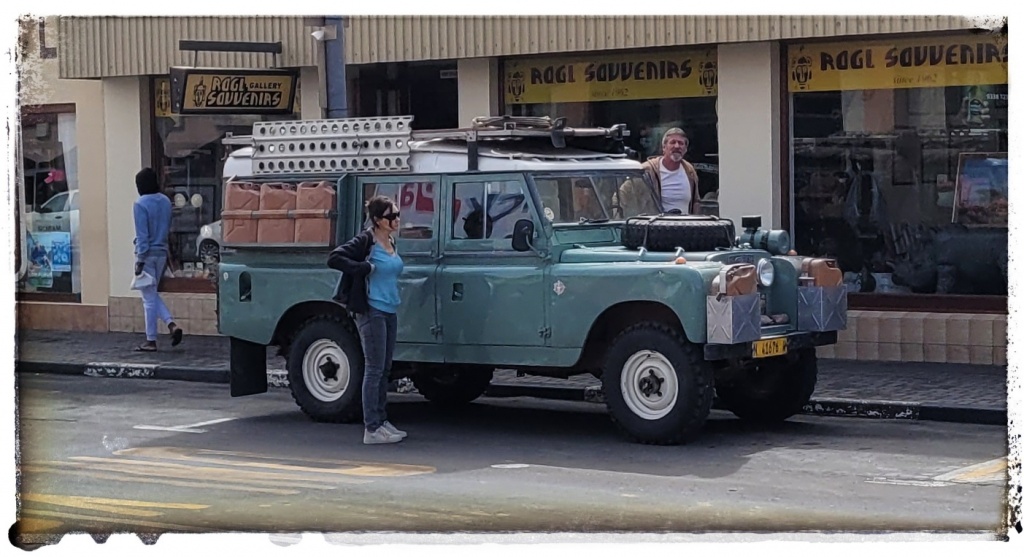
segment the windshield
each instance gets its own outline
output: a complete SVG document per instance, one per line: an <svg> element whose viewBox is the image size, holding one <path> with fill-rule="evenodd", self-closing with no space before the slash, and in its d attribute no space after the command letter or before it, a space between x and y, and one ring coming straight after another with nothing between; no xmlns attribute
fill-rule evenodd
<svg viewBox="0 0 1024 557"><path fill-rule="evenodd" d="M554 224L601 222L612 220L622 220L643 214L656 214L660 212L650 183L642 172L610 172L589 171L585 172L550 174L534 174L532 178L543 206L542 214Z"/></svg>
<svg viewBox="0 0 1024 557"><path fill-rule="evenodd" d="M40 207L39 213L64 212L66 203L68 198L68 193L60 193L55 195Z"/></svg>

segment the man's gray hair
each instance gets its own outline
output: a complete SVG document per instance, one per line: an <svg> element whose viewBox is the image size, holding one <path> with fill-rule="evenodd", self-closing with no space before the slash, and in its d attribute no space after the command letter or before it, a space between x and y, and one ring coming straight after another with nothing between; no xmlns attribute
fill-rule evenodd
<svg viewBox="0 0 1024 557"><path fill-rule="evenodd" d="M675 135L679 135L685 138L689 138L686 134L681 128L675 127L676 128L671 128L666 131L663 135L662 140L662 145L665 145L669 136Z"/></svg>

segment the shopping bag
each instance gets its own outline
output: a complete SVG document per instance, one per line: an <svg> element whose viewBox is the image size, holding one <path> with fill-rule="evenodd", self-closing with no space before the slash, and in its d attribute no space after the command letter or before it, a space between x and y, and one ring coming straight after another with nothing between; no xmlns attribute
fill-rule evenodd
<svg viewBox="0 0 1024 557"><path fill-rule="evenodd" d="M135 275L131 283L131 289L138 290L152 286L156 283L154 277L144 270L141 275Z"/></svg>

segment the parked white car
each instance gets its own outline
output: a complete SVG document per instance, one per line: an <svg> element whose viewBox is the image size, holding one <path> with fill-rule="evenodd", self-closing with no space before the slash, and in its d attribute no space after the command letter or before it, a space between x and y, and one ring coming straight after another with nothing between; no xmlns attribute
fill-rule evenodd
<svg viewBox="0 0 1024 557"><path fill-rule="evenodd" d="M197 255L202 262L207 265L219 262L220 256L220 246L222 235L222 221L218 220L206 225L201 226L196 242L196 251Z"/></svg>

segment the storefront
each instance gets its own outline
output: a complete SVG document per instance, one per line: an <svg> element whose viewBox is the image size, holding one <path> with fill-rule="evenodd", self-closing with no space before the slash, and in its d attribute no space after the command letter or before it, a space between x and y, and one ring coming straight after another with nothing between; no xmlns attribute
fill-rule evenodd
<svg viewBox="0 0 1024 557"><path fill-rule="evenodd" d="M504 113L519 116L535 116L566 117L569 126L609 126L624 122L631 131L626 143L643 160L661 153L661 136L667 130L676 126L686 131L690 143L686 157L697 168L701 197L718 192L718 146L717 113L718 71L717 48L712 47L673 49L554 57L506 59L502 64Z"/></svg>
<svg viewBox="0 0 1024 557"><path fill-rule="evenodd" d="M793 238L798 252L836 257L844 271L854 321L835 349L836 357L964 363L1005 364L1008 268L1007 202L1008 198L1008 109L1007 36L991 33L906 35L875 39L823 43L815 42L786 44L783 69L789 96L788 148L791 173L788 191Z"/></svg>
<svg viewBox="0 0 1024 557"><path fill-rule="evenodd" d="M1008 101L1006 39L987 34L922 37L907 36L854 42L788 45L792 172L792 223L797 251L837 257L851 292L888 297L887 304L908 309L954 307L957 303L1004 312L1007 287ZM963 300L962 296L979 296L977 300Z"/></svg>
<svg viewBox="0 0 1024 557"><path fill-rule="evenodd" d="M172 219L170 231L168 267L159 289L166 292L215 292L215 269L219 256L218 251L223 192L223 167L229 151L222 141L227 134L249 135L256 121L297 119L301 113L301 90L297 72L260 72L240 70L220 70L193 75L183 86L182 97L187 100L185 107L172 107L171 76L152 77L150 88L152 92L151 115L152 166L162 178L164 191L172 201ZM256 95L240 93L250 91L273 91L276 96ZM234 95L228 88L239 89Z"/></svg>

